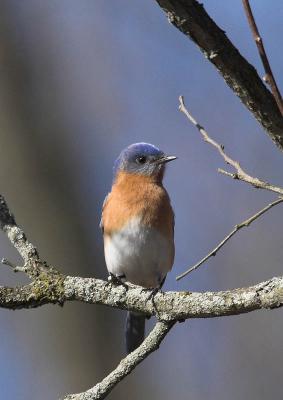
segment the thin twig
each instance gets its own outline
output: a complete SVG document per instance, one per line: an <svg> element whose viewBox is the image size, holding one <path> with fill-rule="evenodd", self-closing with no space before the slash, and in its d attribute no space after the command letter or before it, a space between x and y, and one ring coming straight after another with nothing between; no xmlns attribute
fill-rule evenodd
<svg viewBox="0 0 283 400"><path fill-rule="evenodd" d="M216 247L209 253L197 263L191 267L183 273L176 277L176 280L179 280L198 268L210 258L216 255L217 253L225 244L230 239L241 229L244 227L247 227L258 218L268 211L270 209L276 205L283 202L283 198L280 198L267 205L262 209L258 212L249 218L239 224L237 224L234 228Z"/></svg>
<svg viewBox="0 0 283 400"><path fill-rule="evenodd" d="M184 97L180 95L179 99L180 103L179 110L185 114L186 116L199 131L203 137L204 141L210 144L217 149L220 154L223 158L226 163L231 166L235 169L236 173L231 173L226 171L222 169L218 169L219 172L229 176L235 179L243 181L248 183L257 188L259 188L274 192L278 194L283 195L283 188L276 186L255 177L250 176L247 172L244 171L239 162L234 160L224 152L224 146L218 143L208 135L207 131L199 124L189 112L186 107L184 101Z"/></svg>
<svg viewBox="0 0 283 400"><path fill-rule="evenodd" d="M26 273L27 271L26 267L22 266L17 266L12 263L12 262L5 258L4 257L1 261L2 264L10 267L15 272L22 272Z"/></svg>
<svg viewBox="0 0 283 400"><path fill-rule="evenodd" d="M281 114L283 115L283 103L281 94L279 90L272 71L264 46L263 41L261 37L258 29L248 0L242 0L243 5L248 22L259 53L266 74L263 80L270 85L271 90Z"/></svg>
<svg viewBox="0 0 283 400"><path fill-rule="evenodd" d="M92 388L82 393L69 395L64 398L64 400L91 400L104 399L113 389L119 382L132 372L132 370L153 352L159 348L160 344L173 326L175 322L163 322L161 321L156 323L156 325L143 342L137 349L121 360L117 367L106 377Z"/></svg>

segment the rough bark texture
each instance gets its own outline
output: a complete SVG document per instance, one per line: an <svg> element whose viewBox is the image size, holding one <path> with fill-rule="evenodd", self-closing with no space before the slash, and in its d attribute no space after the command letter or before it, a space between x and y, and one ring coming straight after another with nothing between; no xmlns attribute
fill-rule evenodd
<svg viewBox="0 0 283 400"><path fill-rule="evenodd" d="M38 274L38 278L29 285L14 288L0 287L0 307L11 309L34 308L49 303L56 303L61 305L67 301L79 301L91 304L99 304L121 309L142 312L150 316L156 315L159 320L172 321L190 318L209 318L246 313L254 310L279 308L283 305L283 277L276 277L264 282L249 287L217 292L160 292L155 295L153 300L148 298L150 293L139 286L129 285L127 290L123 285L114 285L98 279L64 276L52 269L50 273L45 271Z"/></svg>
<svg viewBox="0 0 283 400"><path fill-rule="evenodd" d="M169 21L183 33L187 36L198 46L205 56L217 69L228 85L241 100L244 105L249 109L267 132L276 145L283 151L283 119L275 101L272 95L263 82L255 69L239 52L226 35L209 16L202 5L195 0L156 0L157 2L167 15Z"/></svg>

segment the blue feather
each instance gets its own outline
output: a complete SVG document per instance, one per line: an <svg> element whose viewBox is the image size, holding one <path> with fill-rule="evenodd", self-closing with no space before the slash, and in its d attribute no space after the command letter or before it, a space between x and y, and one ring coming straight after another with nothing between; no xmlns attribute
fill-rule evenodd
<svg viewBox="0 0 283 400"><path fill-rule="evenodd" d="M122 170L127 172L140 173L147 173L147 169L145 165L138 165L136 162L137 159L144 156L153 159L157 159L165 155L163 152L155 146L151 144L142 142L140 143L136 143L129 146L122 151L119 156L115 161L113 171L115 176L118 172Z"/></svg>

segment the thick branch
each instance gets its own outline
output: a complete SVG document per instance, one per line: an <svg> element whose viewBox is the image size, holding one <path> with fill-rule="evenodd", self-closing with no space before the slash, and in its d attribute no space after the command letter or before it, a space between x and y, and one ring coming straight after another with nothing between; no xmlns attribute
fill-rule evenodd
<svg viewBox="0 0 283 400"><path fill-rule="evenodd" d="M144 313L150 316L156 315L162 321L172 321L189 318L207 318L244 313L264 308L282 307L283 277L275 278L250 287L221 292L209 292L201 293L179 292L156 293L153 301L149 299L149 293L143 288L129 284L127 289L122 285L117 285L97 279L65 276L49 266L38 258L38 254L35 250L30 253L31 261L27 258L25 264L25 271L34 278L31 283L22 287L11 288L0 286L0 307L10 309L33 308L49 303L55 303L62 304L66 301L80 301L95 304L101 304L117 308ZM0 225L11 241L25 257L29 248L34 249L16 223L2 195L0 201ZM21 236L15 238L11 230L21 231Z"/></svg>
<svg viewBox="0 0 283 400"><path fill-rule="evenodd" d="M154 298L154 304L149 298L149 293L139 286L130 285L127 291L122 285L117 286L98 279L65 276L57 276L54 280L51 275L47 280L42 279L37 283L18 288L12 288L0 287L0 307L11 309L33 308L49 303L57 303L62 304L68 301L79 301L91 304L99 304L121 309L145 313L150 316L156 315L160 320L168 321L192 318L210 318L222 316L243 314L255 310L281 307L283 303L283 277L277 277L250 287L217 292L175 292L157 293Z"/></svg>
<svg viewBox="0 0 283 400"><path fill-rule="evenodd" d="M241 100L246 107L250 110L279 148L283 151L283 119L274 98L261 79L258 75L255 69L239 52L227 37L222 29L220 29L207 13L202 5L195 0L156 0L157 2L167 15L170 22L175 26L183 33L196 43L205 56L217 69L228 85Z"/></svg>
<svg viewBox="0 0 283 400"><path fill-rule="evenodd" d="M132 370L154 351L158 349L162 341L174 324L173 322L157 322L154 328L140 346L121 361L117 367L106 377L92 388L82 393L69 395L63 399L65 400L91 400L104 399L121 380L132 372Z"/></svg>

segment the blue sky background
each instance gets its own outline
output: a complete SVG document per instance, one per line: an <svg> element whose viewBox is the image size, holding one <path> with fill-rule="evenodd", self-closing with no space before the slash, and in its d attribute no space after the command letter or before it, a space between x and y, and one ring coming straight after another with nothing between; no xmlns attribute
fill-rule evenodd
<svg viewBox="0 0 283 400"><path fill-rule="evenodd" d="M151 142L179 159L168 168L165 181L176 215L176 257L173 271L168 275L165 290L221 290L248 285L282 274L282 205L272 210L249 228L240 232L215 258L187 278L177 283L175 276L200 259L237 224L261 208L275 197L218 174L217 167L226 167L216 152L200 140L199 134L178 110L178 95L183 94L192 113L207 129L251 174L282 186L282 154L193 43L172 26L154 1L118 0L59 0L3 0L0 5L0 28L2 39L0 55L0 140L1 144L0 173L1 190L30 239L38 246L41 256L67 274L105 278L106 274L99 223L101 204L111 185L113 162L123 147L138 141ZM279 397L281 393L282 333L281 309L210 320L192 320L177 326L166 338L159 351L153 354L113 391L108 399L133 398L139 400L149 398L168 400L174 398L233 400L244 398L261 400ZM5 400L36 399L47 400L91 387L115 366L124 354L124 312L81 304L66 304L63 308L48 306L35 310L13 312L1 309L0 383L1 395ZM242 53L257 69L261 77L264 73L240 1L206 0L203 5ZM282 64L283 7L280 0L251 2L278 85L283 89ZM0 272L1 284L17 284L27 280L24 276L12 274L4 265ZM0 256L18 262L18 256L1 233Z"/></svg>

